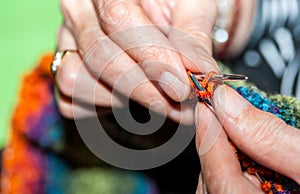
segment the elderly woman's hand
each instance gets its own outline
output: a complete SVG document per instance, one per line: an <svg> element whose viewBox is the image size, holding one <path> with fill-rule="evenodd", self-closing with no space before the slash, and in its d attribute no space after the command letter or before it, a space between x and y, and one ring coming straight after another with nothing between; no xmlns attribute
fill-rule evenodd
<svg viewBox="0 0 300 194"><path fill-rule="evenodd" d="M242 173L240 165L230 144L229 145L228 137L240 150L259 163L284 175L300 183L300 130L290 126L280 119L273 115L259 110L254 107L232 89L224 85L217 88L213 97L213 102L217 118L213 113L202 104L199 104L195 114L198 114L196 144L199 152L202 170L202 174L199 178L198 193L203 193L203 188L211 193L261 193L259 180L254 176Z"/></svg>
<svg viewBox="0 0 300 194"><path fill-rule="evenodd" d="M189 95L190 91L189 81L186 74L186 69L196 72L218 71L216 63L212 57L212 45L210 35L215 22L217 13L215 1L207 0L155 0L151 1L141 0L62 0L61 5L64 17L64 23L58 33L58 50L77 50L64 57L56 76L58 88L58 105L63 115L70 118L74 118L73 111L79 113L78 118L92 115L88 105L96 105L100 107L123 107L122 95L128 97L146 107L163 114L178 122L182 120L185 124L190 124L194 121L192 107L179 106L178 102L184 101ZM95 89L93 94L89 94L91 87ZM77 99L73 104L70 98Z"/></svg>

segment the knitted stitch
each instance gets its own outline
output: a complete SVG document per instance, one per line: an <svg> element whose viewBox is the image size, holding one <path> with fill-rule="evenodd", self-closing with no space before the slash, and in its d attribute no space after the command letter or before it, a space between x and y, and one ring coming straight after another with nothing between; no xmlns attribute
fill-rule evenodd
<svg viewBox="0 0 300 194"><path fill-rule="evenodd" d="M294 100L294 98L290 97L285 97L278 95L267 95L266 93L259 91L257 87L254 86L246 87L243 86L237 87L232 86L236 91L251 103L255 107L262 110L273 114L279 118L283 120L288 124L295 127L299 128L299 120L299 101ZM253 161L248 157L240 151L234 148L238 158L244 171L246 171L250 174L256 175L257 174L263 179L264 183L262 184L262 188L265 193L282 194L291 193L291 191L300 191L300 186L290 179L271 170ZM270 186L266 188L265 187L266 184L270 184Z"/></svg>
<svg viewBox="0 0 300 194"><path fill-rule="evenodd" d="M9 141L4 150L1 179L1 194L52 194L75 193L79 191L88 190L85 186L90 186L89 190L94 192L87 193L105 193L109 194L130 193L142 194L141 193L153 194L157 193L154 184L142 175L123 172L115 170L111 171L100 169L94 170L90 169L82 170L71 170L71 166L63 159L59 157L61 151L64 146L64 132L62 118L58 111L53 94L53 88L54 80L49 70L53 57L50 54L43 57L36 68L32 72L25 76L20 93L20 98L16 109L12 119L12 129L10 133ZM95 181L86 184L93 179ZM98 185L97 182L104 182ZM81 190L77 189L82 186ZM106 186L102 185L106 182Z"/></svg>
<svg viewBox="0 0 300 194"><path fill-rule="evenodd" d="M25 76L20 93L20 98L12 119L12 129L10 133L9 141L4 150L1 177L1 193L6 194L16 194L71 193L81 193L81 191L88 191L88 193L107 193L111 194L116 193L157 193L157 189L154 183L140 173L130 173L126 171L105 169L101 167L95 168L82 168L75 169L69 164L65 158L61 157L61 153L65 146L65 135L66 130L63 125L61 116L58 112L53 93L53 88L54 80L49 70L49 66L52 60L52 55L47 55L42 58L37 68ZM300 102L293 98L279 95L269 95L260 91L254 86L237 84L231 86L257 108L271 113L282 119L290 125L300 128ZM279 187L274 181L281 180L283 187L281 193L288 192L286 188L292 190L300 187L289 179L280 175L281 178L265 176L270 180L269 184L264 185L266 189L271 188L274 194ZM249 159L237 150L242 167L246 165L242 164ZM265 169L265 172L272 172L270 175L279 176L277 174ZM258 170L263 168L256 163Z"/></svg>

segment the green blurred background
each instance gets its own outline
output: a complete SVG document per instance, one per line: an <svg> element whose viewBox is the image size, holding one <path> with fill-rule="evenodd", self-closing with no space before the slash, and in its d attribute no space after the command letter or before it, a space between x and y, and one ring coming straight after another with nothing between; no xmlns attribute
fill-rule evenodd
<svg viewBox="0 0 300 194"><path fill-rule="evenodd" d="M29 0L7 1L2 0L0 3L1 10L0 15L0 58L1 62L0 79L0 93L2 94L0 100L0 147L2 147L7 139L8 131L10 127L10 119L14 106L17 101L18 90L22 77L26 71L29 71L36 63L40 55L46 52L53 51L55 47L56 31L62 20L59 7L59 0Z"/></svg>

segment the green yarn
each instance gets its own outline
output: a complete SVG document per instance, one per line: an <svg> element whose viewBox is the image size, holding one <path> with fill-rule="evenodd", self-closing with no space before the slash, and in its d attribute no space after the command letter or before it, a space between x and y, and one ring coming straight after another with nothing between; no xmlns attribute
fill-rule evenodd
<svg viewBox="0 0 300 194"><path fill-rule="evenodd" d="M143 193L137 191L140 183L146 181L145 177L137 176L137 173L134 173L123 170L117 170L109 168L98 168L88 168L75 170L70 174L68 190L67 193L74 194L82 194L80 193L94 194L98 193L105 194L134 193ZM230 85L234 88L239 92L249 96L248 100L255 106L263 110L265 107L268 112L273 110L269 107L275 107L279 109L279 113L275 115L282 119L293 126L300 129L300 101L293 97L276 94L268 94L262 91L253 84L249 82L230 82ZM219 63L220 67L222 73L226 73L228 74L232 73L228 67ZM109 122L108 125L112 125Z"/></svg>
<svg viewBox="0 0 300 194"><path fill-rule="evenodd" d="M241 87L245 87L249 89L250 92L256 93L276 104L276 106L281 110L281 118L286 121L289 120L293 120L294 122L294 127L300 129L300 101L294 97L281 95L282 94L267 94L266 92L262 91L258 88L252 83L248 81L244 82L231 82L227 84L229 84L235 88ZM233 72L228 67L221 62L217 62L220 68L220 72L227 74L231 74Z"/></svg>
<svg viewBox="0 0 300 194"><path fill-rule="evenodd" d="M135 177L134 178L134 173L127 173L124 171L119 171L107 168L108 169L102 168L92 168L88 169L84 169L76 170L72 172L69 178L69 185L67 193L72 194L115 194L130 193L134 193L137 186L137 181Z"/></svg>
<svg viewBox="0 0 300 194"><path fill-rule="evenodd" d="M295 127L299 129L300 129L300 101L293 97L289 96L285 96L277 94L278 95L271 95L270 94L269 99L276 103L279 108L286 108L286 114L282 116L288 116L286 115L292 116L295 120Z"/></svg>

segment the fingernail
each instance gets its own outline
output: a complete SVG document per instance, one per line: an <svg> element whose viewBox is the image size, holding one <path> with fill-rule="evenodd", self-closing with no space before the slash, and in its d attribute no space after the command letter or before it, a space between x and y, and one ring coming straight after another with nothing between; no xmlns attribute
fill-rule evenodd
<svg viewBox="0 0 300 194"><path fill-rule="evenodd" d="M162 89L173 99L179 101L181 101L187 98L189 94L190 88L190 86L185 84L179 80L176 76L169 72L163 72L160 78L160 82L159 83Z"/></svg>
<svg viewBox="0 0 300 194"><path fill-rule="evenodd" d="M227 86L225 85L221 85L223 86L220 86L214 91L213 100L214 107L216 111L223 111L221 112L227 115L225 116L229 116L233 118L237 118L249 105L249 103L241 96L235 91Z"/></svg>
<svg viewBox="0 0 300 194"><path fill-rule="evenodd" d="M211 55L206 52L203 48L198 48L200 47L196 48L196 53L197 51L198 55L197 65L198 63L200 68L201 66L201 71L204 72L208 72L213 71L220 72L220 69L217 63Z"/></svg>

